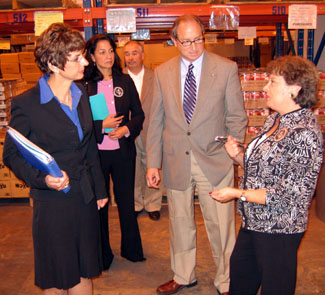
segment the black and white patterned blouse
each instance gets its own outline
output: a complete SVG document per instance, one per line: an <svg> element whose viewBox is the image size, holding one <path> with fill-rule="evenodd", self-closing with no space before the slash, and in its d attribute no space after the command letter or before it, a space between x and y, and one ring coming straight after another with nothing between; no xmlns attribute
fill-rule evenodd
<svg viewBox="0 0 325 295"><path fill-rule="evenodd" d="M243 202L239 200L238 205L239 212L242 216L242 224L243 228L259 232L291 234L305 232L308 220L308 211L315 188L322 161L322 133L315 117L310 109L301 109L284 115L280 119L278 128L272 135L259 141L259 139L273 127L279 114L274 112L267 119L259 135L247 147L244 159L245 173L240 187L246 189L267 189L265 205L248 202Z"/></svg>

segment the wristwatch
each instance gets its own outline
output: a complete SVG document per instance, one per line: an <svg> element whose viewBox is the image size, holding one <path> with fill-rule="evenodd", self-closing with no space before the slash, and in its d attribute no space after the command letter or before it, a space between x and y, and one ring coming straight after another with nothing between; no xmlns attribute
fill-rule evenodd
<svg viewBox="0 0 325 295"><path fill-rule="evenodd" d="M247 202L246 194L247 193L243 190L240 197L240 200L244 202Z"/></svg>

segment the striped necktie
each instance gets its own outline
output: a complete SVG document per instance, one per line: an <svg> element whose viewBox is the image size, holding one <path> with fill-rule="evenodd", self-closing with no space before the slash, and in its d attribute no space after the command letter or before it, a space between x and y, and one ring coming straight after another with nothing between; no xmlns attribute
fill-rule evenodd
<svg viewBox="0 0 325 295"><path fill-rule="evenodd" d="M184 90L183 110L188 124L190 124L194 111L196 103L196 81L193 72L193 68L194 68L193 64L189 64L188 70L185 81Z"/></svg>

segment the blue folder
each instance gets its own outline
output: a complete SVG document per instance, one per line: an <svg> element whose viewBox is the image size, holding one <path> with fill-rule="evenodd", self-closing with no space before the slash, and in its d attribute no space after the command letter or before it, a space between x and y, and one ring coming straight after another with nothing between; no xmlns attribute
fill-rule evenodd
<svg viewBox="0 0 325 295"><path fill-rule="evenodd" d="M48 153L36 145L12 127L7 126L7 132L14 142L24 159L34 167L54 177L62 177L63 175L57 163L53 157ZM65 194L71 189L70 184L68 187L62 190Z"/></svg>
<svg viewBox="0 0 325 295"><path fill-rule="evenodd" d="M106 99L105 98L104 93L100 93L96 95L94 95L89 97L91 109L92 110L93 120L104 120L109 114L108 108L106 103ZM105 128L105 132L109 132L113 130L113 128Z"/></svg>

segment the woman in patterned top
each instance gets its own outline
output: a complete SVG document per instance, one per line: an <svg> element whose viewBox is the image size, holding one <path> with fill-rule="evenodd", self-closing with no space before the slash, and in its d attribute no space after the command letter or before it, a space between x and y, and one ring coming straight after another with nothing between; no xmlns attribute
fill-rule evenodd
<svg viewBox="0 0 325 295"><path fill-rule="evenodd" d="M269 81L264 88L267 96L267 105L275 111L267 119L260 133L248 145L244 153L240 149L236 140L229 136L225 147L230 157L245 169L245 173L239 189L229 187L213 191L210 196L221 203L227 202L235 198L239 199L238 208L242 218L242 224L230 262L230 295L255 295L260 287L262 295L291 295L295 293L297 261L297 251L307 226L308 218L308 211L315 188L322 160L322 135L318 124L310 108L317 103L318 70L311 62L300 57L285 56L271 62L268 66L270 76Z"/></svg>

